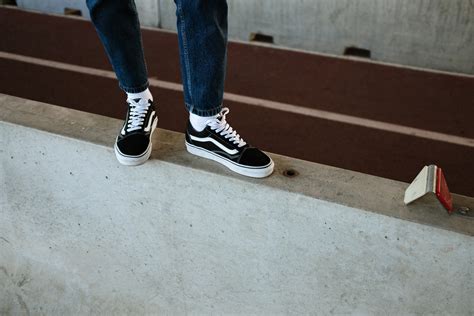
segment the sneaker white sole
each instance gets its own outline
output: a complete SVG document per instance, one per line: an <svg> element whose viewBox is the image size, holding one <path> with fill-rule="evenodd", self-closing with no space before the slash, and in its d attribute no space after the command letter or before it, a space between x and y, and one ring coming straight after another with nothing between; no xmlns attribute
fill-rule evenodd
<svg viewBox="0 0 474 316"><path fill-rule="evenodd" d="M115 142L114 148L116 157L120 164L128 166L135 166L140 165L146 162L149 158L151 154L152 150L152 145L151 141L147 149L142 155L138 156L131 156L121 153L117 146Z"/></svg>
<svg viewBox="0 0 474 316"><path fill-rule="evenodd" d="M151 139L154 131L155 131L157 124L158 120L157 118L156 117L155 122L152 123L152 129L150 133L150 142L145 152L142 154L138 156L132 156L124 154L120 151L117 145L117 140L115 143L114 147L115 155L117 159L122 165L131 166L135 166L140 165L146 162L149 158L151 154L152 150L152 144Z"/></svg>
<svg viewBox="0 0 474 316"><path fill-rule="evenodd" d="M228 159L222 157L212 152L202 148L193 145L185 141L187 151L192 154L200 157L209 159L220 163L236 173L246 176L256 178L263 178L268 176L272 174L274 167L274 163L272 160L267 166L261 167L251 167L239 164L232 161Z"/></svg>

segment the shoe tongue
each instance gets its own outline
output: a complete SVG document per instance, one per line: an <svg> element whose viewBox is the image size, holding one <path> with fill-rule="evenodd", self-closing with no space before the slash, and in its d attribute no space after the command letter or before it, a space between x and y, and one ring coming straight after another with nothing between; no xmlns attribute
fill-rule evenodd
<svg viewBox="0 0 474 316"><path fill-rule="evenodd" d="M140 104L140 105L144 104L148 105L152 101L144 98L134 98L132 99L128 99L134 102L132 103Z"/></svg>

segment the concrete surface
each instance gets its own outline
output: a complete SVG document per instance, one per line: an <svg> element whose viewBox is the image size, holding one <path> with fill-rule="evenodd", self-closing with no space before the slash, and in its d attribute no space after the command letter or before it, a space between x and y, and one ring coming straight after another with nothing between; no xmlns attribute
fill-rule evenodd
<svg viewBox="0 0 474 316"><path fill-rule="evenodd" d="M151 160L143 166L133 168L120 166L113 155L112 144L121 124L118 120L0 94L0 285L0 314L146 314L230 314L406 314L472 315L474 242L471 219L417 207L406 208L400 199L406 184L272 154L277 166L275 175L263 180L249 179L233 175L211 162L192 157L184 151L183 135L159 129L154 138L155 145ZM295 168L300 174L292 179L280 174L286 168ZM455 196L455 200L471 205L473 198Z"/></svg>
<svg viewBox="0 0 474 316"><path fill-rule="evenodd" d="M86 0L45 0L41 1L33 0L17 0L18 7L25 9L48 13L60 14L64 14L64 8L70 8L80 10L83 17L90 19L89 11L86 4ZM140 23L145 26L155 27L159 27L159 4L158 0L134 0L139 14Z"/></svg>

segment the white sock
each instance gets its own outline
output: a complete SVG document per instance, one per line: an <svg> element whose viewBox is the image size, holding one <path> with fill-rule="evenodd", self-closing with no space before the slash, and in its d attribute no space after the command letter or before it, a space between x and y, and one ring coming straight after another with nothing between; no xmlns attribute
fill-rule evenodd
<svg viewBox="0 0 474 316"><path fill-rule="evenodd" d="M147 87L147 89L141 92L137 93L128 93L127 91L127 99L134 99L139 98L148 100L152 100L153 102L153 97L149 89Z"/></svg>
<svg viewBox="0 0 474 316"><path fill-rule="evenodd" d="M191 124L196 131L201 131L206 127L206 123L209 119L218 117L218 114L217 114L213 116L206 116L208 117L203 116L199 116L190 112L190 117L189 117Z"/></svg>

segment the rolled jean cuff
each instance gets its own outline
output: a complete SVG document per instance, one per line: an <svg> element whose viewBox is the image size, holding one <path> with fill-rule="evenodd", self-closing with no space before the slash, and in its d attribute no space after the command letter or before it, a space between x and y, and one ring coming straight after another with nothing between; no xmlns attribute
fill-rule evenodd
<svg viewBox="0 0 474 316"><path fill-rule="evenodd" d="M141 92L145 90L149 87L149 82L148 79L145 83L139 86L135 87L127 87L123 86L120 82L119 85L120 89L127 93L137 93Z"/></svg>
<svg viewBox="0 0 474 316"><path fill-rule="evenodd" d="M186 103L185 102L185 106L188 111L189 112L195 114L199 116L207 117L209 116L213 116L221 112L222 108L222 106L221 104L213 108L202 110L204 109L199 109L190 104Z"/></svg>

